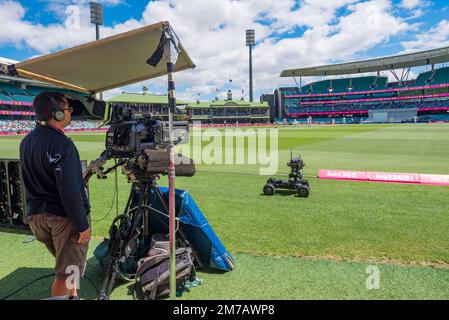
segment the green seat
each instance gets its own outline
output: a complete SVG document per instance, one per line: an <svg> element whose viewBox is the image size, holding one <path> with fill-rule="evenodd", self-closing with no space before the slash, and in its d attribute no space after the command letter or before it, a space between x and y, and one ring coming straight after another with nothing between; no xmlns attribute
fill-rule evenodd
<svg viewBox="0 0 449 320"><path fill-rule="evenodd" d="M436 69L435 74L431 82L431 84L444 84L449 83L449 67L445 67L445 68Z"/></svg>
<svg viewBox="0 0 449 320"><path fill-rule="evenodd" d="M429 71L419 74L419 75L416 80L415 85L416 86L420 86L429 85L428 79L429 80L433 73L433 71Z"/></svg>

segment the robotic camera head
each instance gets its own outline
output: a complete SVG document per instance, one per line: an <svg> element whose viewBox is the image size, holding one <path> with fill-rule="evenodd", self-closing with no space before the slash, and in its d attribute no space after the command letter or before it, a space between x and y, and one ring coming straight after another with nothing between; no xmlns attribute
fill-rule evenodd
<svg viewBox="0 0 449 320"><path fill-rule="evenodd" d="M305 164L301 157L299 156L297 157L291 158L291 159L287 164L287 166L291 167L291 169L293 172L297 172L303 169L305 165Z"/></svg>

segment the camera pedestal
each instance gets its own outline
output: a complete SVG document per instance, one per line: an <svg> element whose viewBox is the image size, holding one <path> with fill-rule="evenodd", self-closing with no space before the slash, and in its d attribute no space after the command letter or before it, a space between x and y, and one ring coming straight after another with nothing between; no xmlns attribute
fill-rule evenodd
<svg viewBox="0 0 449 320"><path fill-rule="evenodd" d="M120 263L135 255L137 260L140 259L139 248L135 247L139 244L145 248L149 248L150 242L150 218L159 218L163 225L169 230L169 224L158 215L163 215L168 217L169 209L156 181L159 179L159 175L142 180L133 182L124 212L124 213L116 217L113 221L109 231L110 238L109 243L109 253L110 259L99 295L99 300L108 300L114 286L115 282L118 278L127 281L134 281L134 275L124 274L120 269ZM150 197L151 189L156 196L163 207L163 212L156 209L151 206L151 199ZM190 246L189 242L181 228L178 226L177 235L181 243L186 246ZM193 257L201 267L201 264L197 252L192 248ZM146 251L140 254L146 255Z"/></svg>

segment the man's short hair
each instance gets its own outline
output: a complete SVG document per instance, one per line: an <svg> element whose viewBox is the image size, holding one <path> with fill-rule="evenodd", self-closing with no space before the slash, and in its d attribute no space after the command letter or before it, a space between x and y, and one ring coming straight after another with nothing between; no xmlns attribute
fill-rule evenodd
<svg viewBox="0 0 449 320"><path fill-rule="evenodd" d="M62 110L65 105L64 94L57 92L42 92L36 96L33 101L33 108L38 120L41 121L46 121L52 118L55 111Z"/></svg>

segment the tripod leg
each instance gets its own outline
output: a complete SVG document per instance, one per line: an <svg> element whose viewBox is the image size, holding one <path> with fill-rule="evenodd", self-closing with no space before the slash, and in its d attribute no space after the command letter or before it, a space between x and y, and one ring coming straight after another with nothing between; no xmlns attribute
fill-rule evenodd
<svg viewBox="0 0 449 320"><path fill-rule="evenodd" d="M124 214L128 214L130 209L131 204L133 203L134 197L134 193L133 191L135 187L135 183L133 183L131 187L131 191L128 197L128 199L125 207Z"/></svg>
<svg viewBox="0 0 449 320"><path fill-rule="evenodd" d="M109 297L111 293L114 286L117 275L116 267L117 269L118 267L117 265L113 267L113 270L109 281L106 288L106 294L109 300Z"/></svg>
<svg viewBox="0 0 449 320"><path fill-rule="evenodd" d="M135 249L140 250L136 245L137 238L141 236L143 232L144 228L144 218L147 213L148 209L145 207L145 203L148 196L147 193L149 187L145 184L140 184L141 188L140 192L140 196L138 204L134 214L131 215L130 222L130 226L124 239L123 243L120 248L120 257L128 257L133 251ZM144 244L148 244L148 240L145 234L143 240Z"/></svg>
<svg viewBox="0 0 449 320"><path fill-rule="evenodd" d="M143 205L145 209L143 216L143 228L144 238L147 239L148 239L149 235L150 235L149 222L148 197L148 190L146 190L145 195L143 201Z"/></svg>
<svg viewBox="0 0 449 320"><path fill-rule="evenodd" d="M148 187L147 185L143 185L143 188L142 188L140 197L138 205L137 210L135 210L135 214L133 215L131 220L132 224L132 228L131 231L134 231L141 223L140 219L142 210L146 210L143 206L145 199L149 196L147 195ZM132 236L131 233L130 236Z"/></svg>
<svg viewBox="0 0 449 320"><path fill-rule="evenodd" d="M111 260L109 263L107 271L105 277L103 281L102 287L100 291L99 298L97 299L102 300L108 300L113 288L115 282L117 263L115 260Z"/></svg>
<svg viewBox="0 0 449 320"><path fill-rule="evenodd" d="M114 286L118 272L118 260L124 256L127 242L122 241L124 240L121 235L122 220L120 220L120 225L116 232L116 235L114 236L110 233L110 241L112 241L111 245L109 249L110 261L108 265L99 296L99 300L108 300ZM124 213L124 215L129 216L129 221L133 222L133 216L132 211L130 215L130 207L134 202L135 194L134 189L136 185L133 183L130 194L128 198ZM139 202L140 205L142 196ZM143 192L141 196L145 195ZM144 191L147 189L145 187Z"/></svg>

